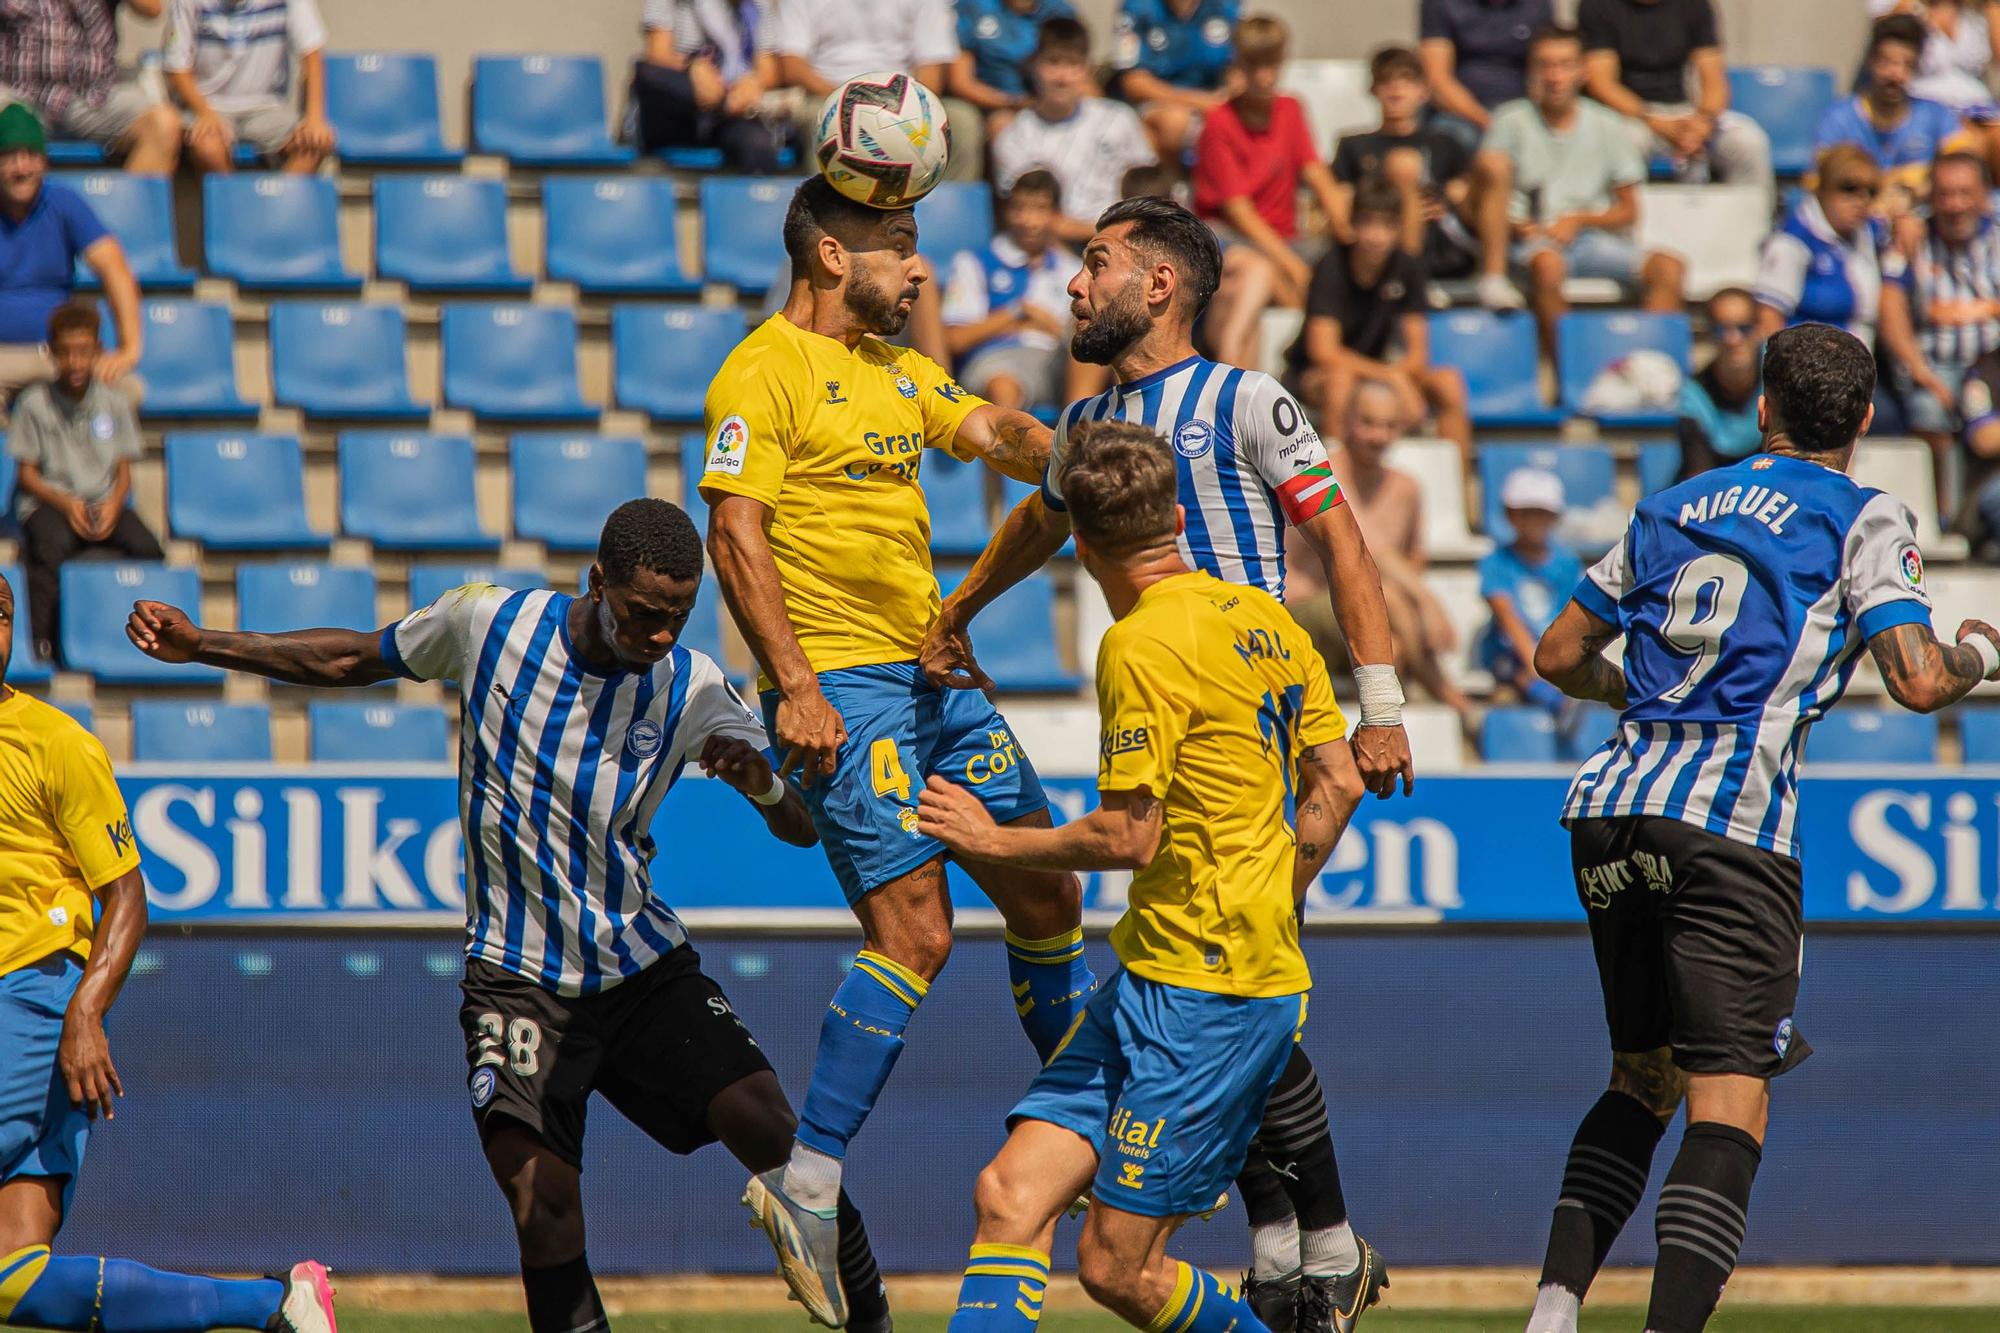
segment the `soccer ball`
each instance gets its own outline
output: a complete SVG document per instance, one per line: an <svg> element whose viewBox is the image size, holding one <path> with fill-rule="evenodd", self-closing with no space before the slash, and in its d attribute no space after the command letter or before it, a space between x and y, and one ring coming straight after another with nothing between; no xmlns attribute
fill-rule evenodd
<svg viewBox="0 0 2000 1333"><path fill-rule="evenodd" d="M938 183L950 155L950 131L941 101L910 75L901 73L867 73L848 80L826 98L818 119L816 157L823 176L840 193L858 202L886 209L908 207L928 194Z"/></svg>

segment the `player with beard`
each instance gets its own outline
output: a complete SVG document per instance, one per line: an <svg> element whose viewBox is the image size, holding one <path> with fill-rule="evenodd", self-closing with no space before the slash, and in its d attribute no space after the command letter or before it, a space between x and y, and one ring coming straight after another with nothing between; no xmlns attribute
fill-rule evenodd
<svg viewBox="0 0 2000 1333"><path fill-rule="evenodd" d="M973 787L997 823L1049 827L1046 795L1003 719L983 697L927 682L916 660L940 602L929 558L930 524L920 478L927 450L941 449L1025 481L1041 480L1052 436L1030 416L971 396L928 358L882 340L901 332L928 274L912 209L880 210L848 200L816 176L795 192L783 230L793 281L786 305L733 350L707 392L708 455L699 488L712 509L708 545L725 599L762 669L762 706L787 774L797 772L827 857L864 931L864 947L830 1002L790 1164L752 1179L745 1199L777 1249L782 1270L816 1319L838 1325L846 1315L835 1265L843 1237L836 1216L845 1150L874 1105L902 1049L904 1030L952 947L943 845L917 831L917 797L932 774ZM1068 1031L1095 982L1082 953L1080 887L1069 872L965 866L1005 917L1014 1007L1044 1061Z"/></svg>
<svg viewBox="0 0 2000 1333"><path fill-rule="evenodd" d="M1190 211L1163 197L1137 197L1117 203L1100 217L1069 291L1077 324L1071 352L1080 361L1111 366L1118 383L1104 394L1071 404L1060 415L1042 487L1019 504L938 615L919 658L930 680L963 689L991 685L974 658L967 628L980 610L1054 556L1072 531L1058 483L1070 435L1083 423L1111 418L1146 425L1172 446L1186 521L1180 539L1181 556L1192 568L1284 598L1284 522L1295 524L1327 565L1333 606L1354 659L1362 714L1351 743L1363 781L1380 798L1414 779L1378 570L1329 466L1324 446L1295 399L1272 376L1207 361L1192 348L1192 329L1218 286L1221 262L1214 236ZM1253 1265L1244 1294L1265 1324L1279 1333L1347 1333L1388 1283L1379 1253L1355 1235L1349 1223L1319 1082L1304 1049L1296 1046L1272 1093L1239 1184L1253 1232Z"/></svg>

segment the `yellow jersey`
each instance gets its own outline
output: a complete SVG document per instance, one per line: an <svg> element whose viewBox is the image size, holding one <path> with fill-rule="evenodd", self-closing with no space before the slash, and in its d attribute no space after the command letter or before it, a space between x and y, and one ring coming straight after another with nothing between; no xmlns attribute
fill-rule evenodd
<svg viewBox="0 0 2000 1333"><path fill-rule="evenodd" d="M0 701L0 976L64 949L87 958L94 926L95 892L141 863L127 811L102 744L62 711L16 690Z"/></svg>
<svg viewBox="0 0 2000 1333"><path fill-rule="evenodd" d="M798 643L815 672L913 659L941 604L929 554L930 522L920 478L925 449L953 449L960 424L985 402L960 388L938 365L918 353L865 336L855 348L795 325L780 312L751 333L728 357L705 397L708 451L700 488L712 504L719 495L747 495L771 508L767 534Z"/></svg>
<svg viewBox="0 0 2000 1333"><path fill-rule="evenodd" d="M1098 659L1096 684L1102 718L1099 791L1146 791L1163 801L1163 835L1154 859L1130 884L1127 910L1110 935L1115 951L1128 970L1149 980L1198 990L1250 997L1285 996L1310 989L1310 975L1299 946L1293 889L1296 837L1285 811L1299 751L1346 735L1323 659L1283 606L1261 590L1221 582L1205 572L1188 572L1146 587L1135 608L1104 635Z"/></svg>

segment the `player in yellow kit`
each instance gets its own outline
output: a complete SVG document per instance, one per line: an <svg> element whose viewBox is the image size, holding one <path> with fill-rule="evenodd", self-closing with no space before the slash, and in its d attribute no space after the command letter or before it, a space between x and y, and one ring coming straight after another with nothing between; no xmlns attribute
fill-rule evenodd
<svg viewBox="0 0 2000 1333"><path fill-rule="evenodd" d="M816 1319L841 1323L835 1211L845 1150L874 1104L903 1046L903 1030L949 955L952 925L942 846L917 829L916 796L933 773L969 784L998 823L1048 827L1047 796L1003 718L982 695L932 684L917 666L918 649L941 604L931 568L923 470L935 449L984 462L1019 481L1039 481L1052 436L1028 415L982 402L921 354L883 341L901 331L928 272L912 211L857 205L816 176L797 188L784 227L794 281L787 304L732 352L707 393L708 451L700 489L712 508L708 545L721 590L762 669L763 711L787 772L797 769L826 855L864 929L865 946L830 1002L790 1164L751 1181L746 1200L776 1246L787 1280ZM1094 983L1081 945L1079 884L1068 872L965 866L1003 914L1016 1010L1043 1059L1056 1047Z"/></svg>
<svg viewBox="0 0 2000 1333"><path fill-rule="evenodd" d="M1079 1276L1091 1296L1135 1326L1175 1333L1255 1333L1266 1328L1235 1290L1164 1255L1166 1237L1233 1180L1304 1020L1310 977L1299 946L1295 902L1317 875L1364 792L1323 662L1289 614L1268 594L1189 569L1178 552L1177 470L1168 446L1143 425L1099 420L1077 430L1060 481L1074 524L1078 554L1117 619L1100 646L1096 682L1102 719L1098 810L1056 830L999 827L966 789L933 777L920 801L920 828L965 858L1039 870L1136 869L1112 943L1124 968L1093 995L1080 1022L1011 1113L1011 1135L977 1185L978 1231L952 1326L954 1333L1030 1333L1039 1319L1055 1219L1087 1187L1093 1200L1079 1245ZM1296 831L1285 817L1296 784ZM1364 1282L1360 1306L1376 1295Z"/></svg>

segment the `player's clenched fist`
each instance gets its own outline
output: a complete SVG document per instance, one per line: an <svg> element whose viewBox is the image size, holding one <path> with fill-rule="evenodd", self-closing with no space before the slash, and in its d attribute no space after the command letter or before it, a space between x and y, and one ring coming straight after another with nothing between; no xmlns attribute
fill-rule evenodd
<svg viewBox="0 0 2000 1333"><path fill-rule="evenodd" d="M199 648L201 631L180 608L156 601L140 601L135 603L126 627L128 638L140 651L160 661L172 663L192 663Z"/></svg>
<svg viewBox="0 0 2000 1333"><path fill-rule="evenodd" d="M842 716L816 687L809 691L781 697L776 713L775 738L784 756L779 772L781 777L788 777L796 771L803 786L810 787L817 777L834 775L838 751L848 738Z"/></svg>
<svg viewBox="0 0 2000 1333"><path fill-rule="evenodd" d="M963 788L933 774L918 797L918 831L935 839L957 854L978 859L990 836L998 827L984 804Z"/></svg>
<svg viewBox="0 0 2000 1333"><path fill-rule="evenodd" d="M709 737L698 759L702 771L709 776L718 778L745 795L760 796L771 788L772 770L764 755L756 748L741 738L716 734Z"/></svg>

